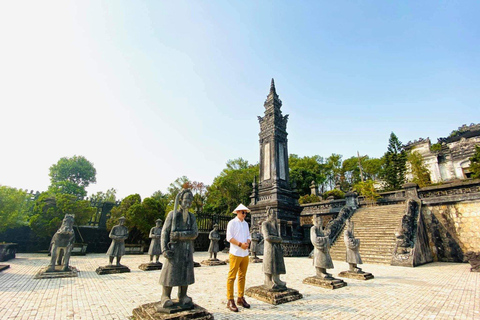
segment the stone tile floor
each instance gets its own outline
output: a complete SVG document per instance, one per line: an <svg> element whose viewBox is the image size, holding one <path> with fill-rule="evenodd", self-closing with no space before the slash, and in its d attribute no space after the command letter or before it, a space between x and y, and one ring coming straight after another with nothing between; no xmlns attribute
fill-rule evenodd
<svg viewBox="0 0 480 320"><path fill-rule="evenodd" d="M220 266L195 268L196 283L189 287L189 294L197 304L206 308L218 319L320 319L480 319L480 273L470 273L468 264L452 263L433 263L415 268L394 267L385 265L363 264L363 269L374 274L375 280L363 281L346 279L349 286L331 291L302 284L303 279L314 274L312 262L309 258L285 258L288 275L281 276L289 287L299 290L305 297L292 303L274 306L247 297L248 302L252 304L252 309L242 309L238 314L226 310L225 285L228 266ZM17 258L6 262L11 267L0 273L0 319L128 319L132 314L133 307L160 299L161 289L157 281L161 271L142 271L137 267L150 259L147 255L123 257L122 263L130 267L131 273L98 276L95 272L96 267L107 264L108 258L103 254L90 254L80 257L72 257L71 264L80 270L78 278L48 279L33 280L36 271L48 264L49 258L44 254L17 254ZM247 287L262 284L263 276L261 264L250 264L247 276ZM335 267L332 273L336 275L347 268L346 262L334 261ZM207 252L196 252L195 261L199 262L207 258ZM228 258L226 254L219 253L219 259Z"/></svg>

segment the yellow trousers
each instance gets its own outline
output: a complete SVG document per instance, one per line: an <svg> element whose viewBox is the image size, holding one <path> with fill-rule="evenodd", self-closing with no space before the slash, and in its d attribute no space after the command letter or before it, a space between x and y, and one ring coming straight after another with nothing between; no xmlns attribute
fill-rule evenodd
<svg viewBox="0 0 480 320"><path fill-rule="evenodd" d="M238 297L243 297L244 295L245 286L246 278L246 274L249 262L249 256L244 257L240 257L229 254L229 265L230 267L228 275L227 284L227 299L229 300L234 299L234 284L237 273L238 273Z"/></svg>

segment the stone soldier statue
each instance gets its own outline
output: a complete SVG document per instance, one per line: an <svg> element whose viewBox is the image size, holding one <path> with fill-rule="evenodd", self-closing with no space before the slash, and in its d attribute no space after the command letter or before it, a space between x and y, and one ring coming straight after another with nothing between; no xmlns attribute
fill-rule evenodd
<svg viewBox="0 0 480 320"><path fill-rule="evenodd" d="M210 259L212 259L212 254L214 260L218 260L217 258L217 254L219 250L219 245L220 235L218 231L218 224L216 224L212 227L214 228L209 234L210 244L208 250L210 254Z"/></svg>
<svg viewBox="0 0 480 320"><path fill-rule="evenodd" d="M62 271L69 271L69 261L72 248L75 241L75 236L73 228L74 219L74 215L66 214L63 220L61 227L57 231L52 238L51 243L51 260L49 268L48 267L47 272L51 271L55 271L55 261L57 265L63 265Z"/></svg>
<svg viewBox="0 0 480 320"><path fill-rule="evenodd" d="M250 250L251 254L253 254L253 257L254 259L258 259L257 255L258 253L258 246L262 239L262 235L258 231L254 231L251 235L252 240Z"/></svg>
<svg viewBox="0 0 480 320"><path fill-rule="evenodd" d="M126 219L123 216L118 219L119 224L113 227L109 235L112 240L112 242L106 254L109 256L109 264L112 265L115 257L117 258L116 266L121 266L120 261L122 256L125 255L125 241L128 237L128 229L124 224Z"/></svg>
<svg viewBox="0 0 480 320"><path fill-rule="evenodd" d="M265 274L264 286L270 290L287 290L286 283L280 280L280 274L286 274L286 270L284 262L283 251L281 244L282 240L278 223L275 212L269 207L266 208L267 217L266 221L263 222L261 228L264 241L263 271Z"/></svg>
<svg viewBox="0 0 480 320"><path fill-rule="evenodd" d="M310 235L311 241L314 247L314 258L313 263L316 269L316 276L322 279L334 279L330 274L326 272L326 269L334 268L332 260L329 251L331 243L330 242L329 237L324 234L322 223L322 219L320 215L316 215L314 218L314 224L310 230Z"/></svg>
<svg viewBox="0 0 480 320"><path fill-rule="evenodd" d="M354 234L354 224L349 218L347 221L346 229L344 232L344 240L346 247L346 262L349 263L349 271L352 272L361 273L362 269L358 268L356 264L363 264L359 253L360 241L359 239L355 239Z"/></svg>
<svg viewBox="0 0 480 320"><path fill-rule="evenodd" d="M184 189L177 194L173 211L169 212L165 221L162 232L161 241L161 249L163 254L166 259L162 271L159 282L163 287L161 301L157 306L158 312L167 312L168 308L175 307L179 307L182 309L188 309L193 308L193 303L191 298L187 296L187 290L189 285L194 283L194 263L193 259L194 241L198 235L198 230L195 217L192 213L188 211L191 206L193 199L193 194L190 189ZM178 287L178 302L171 301L171 291L174 286Z"/></svg>
<svg viewBox="0 0 480 320"><path fill-rule="evenodd" d="M156 258L156 262L158 265L159 261L159 258L162 252L161 249L161 244L162 220L157 218L156 222L156 226L151 228L149 235L149 238L152 239L149 248L148 253L150 256L150 262L153 262L153 256L157 257Z"/></svg>

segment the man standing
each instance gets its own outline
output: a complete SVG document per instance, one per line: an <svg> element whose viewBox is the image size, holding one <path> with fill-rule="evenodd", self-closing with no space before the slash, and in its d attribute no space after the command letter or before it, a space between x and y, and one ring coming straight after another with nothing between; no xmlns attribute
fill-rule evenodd
<svg viewBox="0 0 480 320"><path fill-rule="evenodd" d="M237 217L229 221L227 226L226 239L230 243L229 256L229 261L230 267L227 282L227 300L228 298L227 308L235 312L239 312L234 300L234 284L238 272L238 293L237 304L245 308L250 308L250 305L245 301L244 294L246 276L249 260L249 252L248 250L251 240L248 224L245 220L246 214L251 211L241 203L233 212L237 214Z"/></svg>

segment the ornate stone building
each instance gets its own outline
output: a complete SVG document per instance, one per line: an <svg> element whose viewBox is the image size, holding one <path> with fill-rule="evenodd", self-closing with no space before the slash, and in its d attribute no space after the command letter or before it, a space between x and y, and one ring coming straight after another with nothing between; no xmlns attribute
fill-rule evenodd
<svg viewBox="0 0 480 320"><path fill-rule="evenodd" d="M430 176L432 183L444 182L453 180L470 178L471 172L469 171L470 163L469 158L475 153L475 145L480 145L480 124L472 124L468 126L465 125L456 130L454 134L447 138L440 138L436 147L438 148L433 148L430 139L420 139L413 142L409 142L404 148L408 151L414 151L419 152L422 156L426 165L430 172Z"/></svg>
<svg viewBox="0 0 480 320"><path fill-rule="evenodd" d="M264 104L264 117L258 117L260 125L259 141L260 147L260 168L258 184L254 181L250 206L252 218L252 231L258 231L260 223L266 219L265 209L268 205L273 209L279 219L282 238L285 240L284 247L286 255L304 255L309 253L308 245L304 245L304 232L300 225L300 213L302 209L298 202L299 196L290 183L289 174L287 128L288 115L283 116L281 110L282 102L276 92L274 81L272 78L270 91Z"/></svg>

